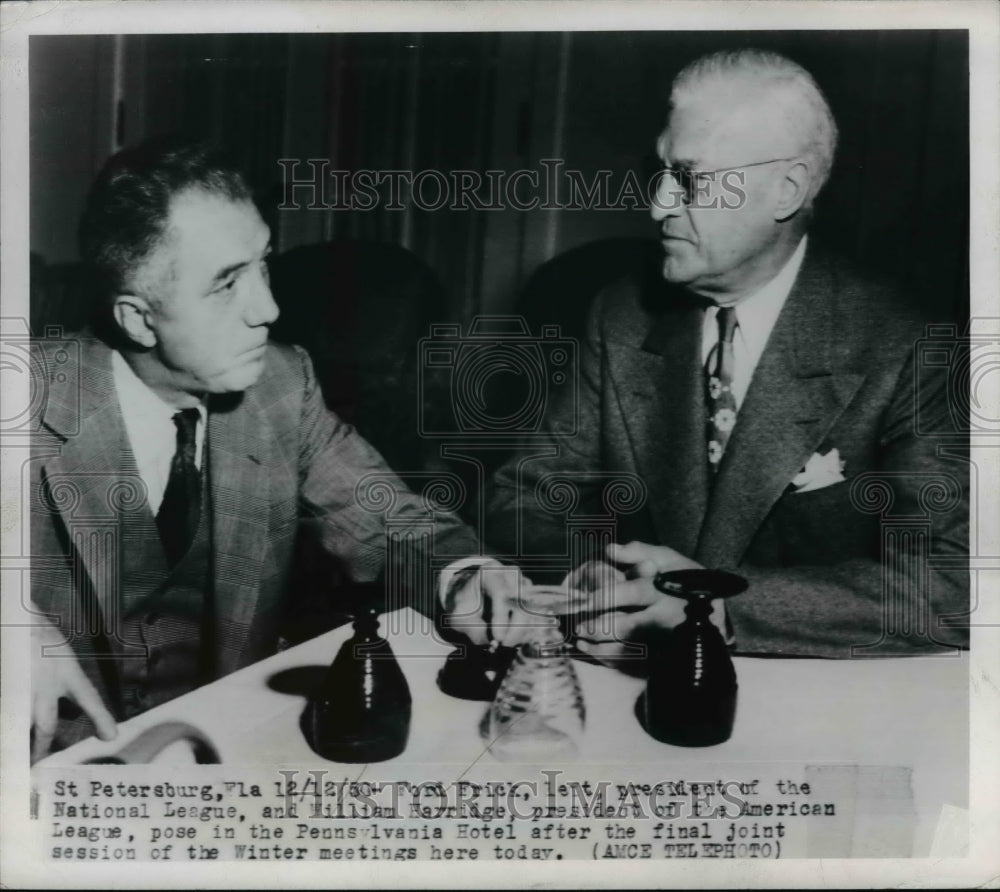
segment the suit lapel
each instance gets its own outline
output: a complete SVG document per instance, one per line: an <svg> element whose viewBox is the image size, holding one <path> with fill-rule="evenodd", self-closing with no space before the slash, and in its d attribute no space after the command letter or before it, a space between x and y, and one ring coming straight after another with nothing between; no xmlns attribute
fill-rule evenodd
<svg viewBox="0 0 1000 892"><path fill-rule="evenodd" d="M269 466L272 454L270 424L252 389L231 398L212 399L209 409L209 459L213 530L213 588L217 615L223 625L249 626L253 620L260 591L261 565L266 547L269 518ZM239 635L240 646L225 648L220 658L220 673L225 674L238 667L246 635Z"/></svg>
<svg viewBox="0 0 1000 892"><path fill-rule="evenodd" d="M707 472L705 457L705 417L701 360L702 310L681 300L670 306L658 319L639 351L631 346L609 345L621 395L622 413L636 459L637 469L654 495L649 507L660 541L686 554L693 553L706 504Z"/></svg>
<svg viewBox="0 0 1000 892"><path fill-rule="evenodd" d="M135 596L154 586L166 567L161 554L153 548L161 563L150 566L148 549L142 548L140 540L151 537L158 544L158 536L126 434L113 380L110 349L96 339L80 338L80 376L51 379L43 424L64 441L57 454L43 458L45 499L60 516L84 571L80 574L82 603L93 601L104 616L104 630L118 630L120 616L126 605L126 595ZM124 644L115 634L108 637L113 646ZM140 565L130 564L130 555L139 558Z"/></svg>
<svg viewBox="0 0 1000 892"><path fill-rule="evenodd" d="M820 444L861 385L864 375L848 369L843 353L837 356L830 347L837 341L834 329L838 315L833 278L824 262L807 258L772 332L742 406L717 476L695 557L710 566L737 566L748 544L776 501Z"/></svg>

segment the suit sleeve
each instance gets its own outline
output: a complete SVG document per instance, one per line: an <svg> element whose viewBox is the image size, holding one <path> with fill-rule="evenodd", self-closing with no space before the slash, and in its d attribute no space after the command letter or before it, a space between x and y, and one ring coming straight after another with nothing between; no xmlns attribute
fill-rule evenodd
<svg viewBox="0 0 1000 892"><path fill-rule="evenodd" d="M858 509L879 514L880 541L871 543L871 552L829 565L815 566L762 567L744 563L738 571L750 581L749 590L726 605L736 633L738 651L836 657L900 655L946 646L968 646L969 577L968 562L969 522L969 467L968 438L956 434L950 412L947 371L922 368L917 376L917 353L912 351L898 378L891 403L887 406L880 432L880 466L851 491Z"/></svg>
<svg viewBox="0 0 1000 892"><path fill-rule="evenodd" d="M322 547L345 564L348 574L357 582L373 582L386 572L409 582L408 603L429 615L437 609L436 582L439 570L459 556L479 553L479 539L453 513L431 512L353 426L342 421L325 406L308 354L296 347L305 382L299 433L299 482L300 502L305 520L316 527ZM395 529L406 530L408 535L393 538Z"/></svg>
<svg viewBox="0 0 1000 892"><path fill-rule="evenodd" d="M578 514L599 513L599 485L592 472L602 468L601 429L601 402L602 349L598 335L600 299L588 316L587 335L576 343L576 386L560 392L546 408L539 430L529 436L494 475L488 495L487 538L506 554L546 558L561 564L561 572L568 570L567 535L564 506L558 493L547 499L543 493L553 474L570 483L576 501L572 510Z"/></svg>

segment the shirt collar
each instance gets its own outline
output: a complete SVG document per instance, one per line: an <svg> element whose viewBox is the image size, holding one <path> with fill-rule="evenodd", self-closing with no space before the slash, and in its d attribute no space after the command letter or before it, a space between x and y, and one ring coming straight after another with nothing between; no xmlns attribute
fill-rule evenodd
<svg viewBox="0 0 1000 892"><path fill-rule="evenodd" d="M143 426L152 425L173 427L173 417L179 410L167 403L141 380L118 350L113 350L112 355L112 367L115 386L123 416ZM206 423L207 412L204 400L197 405L201 422Z"/></svg>
<svg viewBox="0 0 1000 892"><path fill-rule="evenodd" d="M739 328L749 351L758 355L762 353L770 334L794 284L804 258L807 240L804 236L789 259L776 276L755 292L747 296L735 306Z"/></svg>

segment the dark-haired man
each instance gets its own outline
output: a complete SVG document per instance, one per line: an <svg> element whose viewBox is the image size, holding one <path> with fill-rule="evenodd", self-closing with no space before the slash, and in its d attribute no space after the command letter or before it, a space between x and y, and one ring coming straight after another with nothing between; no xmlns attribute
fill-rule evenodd
<svg viewBox="0 0 1000 892"><path fill-rule="evenodd" d="M32 597L35 607L32 662L34 758L94 732L109 738L118 722L274 652L294 541L300 522L315 524L322 542L358 582L375 580L386 566L384 517L361 507L356 489L364 476L377 473L398 491L393 519L427 520L423 504L393 477L379 455L354 430L326 409L304 350L268 344L268 329L279 313L268 286L269 233L239 172L197 145L150 143L112 157L93 187L80 229L83 252L99 284L111 342L81 337L79 377L52 372L38 434L33 440ZM453 614L464 616L463 630L476 642L514 640L510 622L520 573L492 562L461 569L455 559L479 553L478 537L451 515L437 514L432 549L439 571L422 606L433 613L440 587ZM55 346L41 343L38 367L56 370ZM83 713L59 720L59 699L73 700ZM427 567L433 556L403 553ZM488 625L482 607L490 603Z"/></svg>
<svg viewBox="0 0 1000 892"><path fill-rule="evenodd" d="M580 481L580 516L603 512L592 486L598 470L640 477L649 496L641 510L618 518L622 542L576 577L596 583L596 607L630 608L603 622L580 626L581 647L602 658L621 655L622 642L657 627L673 627L684 619L684 601L657 592L652 577L659 571L706 567L734 569L749 580L748 592L715 608L718 623L728 611L738 648L744 652L842 657L868 653L903 654L967 643L968 443L953 435L943 368L917 371L917 343L926 330L918 308L829 254L807 236L814 201L832 167L837 127L820 87L800 65L776 53L749 49L708 55L687 66L673 82L668 123L656 146L664 168L650 208L662 240L663 264L655 276L633 275L597 295L582 345L579 403L552 403L546 423L551 439L512 459L497 475L490 537L510 548L519 519L536 546L555 554L565 553L566 529L534 502L551 473Z"/></svg>

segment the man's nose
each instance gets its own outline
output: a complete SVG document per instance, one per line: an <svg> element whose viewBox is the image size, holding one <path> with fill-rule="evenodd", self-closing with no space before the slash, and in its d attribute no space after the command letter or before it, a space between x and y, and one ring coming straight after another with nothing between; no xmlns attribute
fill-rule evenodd
<svg viewBox="0 0 1000 892"><path fill-rule="evenodd" d="M664 170L659 174L650 204L650 211L652 218L655 222L660 222L670 217L680 216L685 207L683 190L669 171Z"/></svg>
<svg viewBox="0 0 1000 892"><path fill-rule="evenodd" d="M252 294L249 299L245 317L248 325L255 327L259 326L270 325L278 318L280 311L271 291L266 269L262 269L255 278Z"/></svg>

